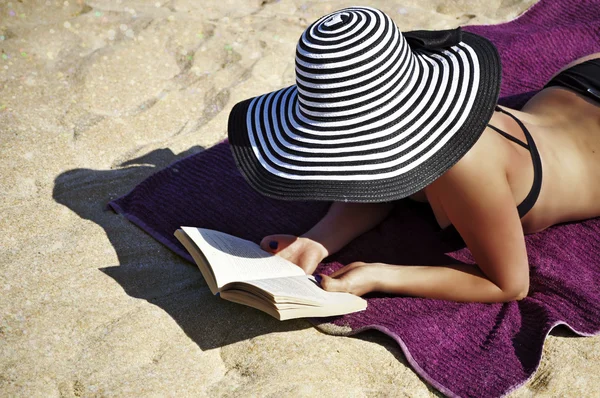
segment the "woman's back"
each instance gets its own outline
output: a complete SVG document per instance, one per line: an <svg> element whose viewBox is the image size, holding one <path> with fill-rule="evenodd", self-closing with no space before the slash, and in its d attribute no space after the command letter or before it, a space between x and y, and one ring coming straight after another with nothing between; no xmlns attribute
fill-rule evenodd
<svg viewBox="0 0 600 398"><path fill-rule="evenodd" d="M600 103L563 87L548 87L538 93L520 111L508 110L511 114L521 121L533 139L541 160L541 189L534 205L521 220L525 233L533 233L558 223L600 216ZM478 158L475 164L494 160L501 167L505 168L508 181L516 204L522 203L534 187L534 169L531 151L507 139L488 126L469 154ZM489 124L522 142L527 142L523 129L507 113L495 112ZM436 198L428 195L428 199L441 227L445 227L451 223ZM481 189L486 189L484 180Z"/></svg>
<svg viewBox="0 0 600 398"><path fill-rule="evenodd" d="M600 102L596 102L564 88L548 87L525 104L523 111L537 118L543 124L531 127L532 135L538 144L544 168L544 182L540 198L539 214L531 213L538 230L557 223L595 217L600 214Z"/></svg>

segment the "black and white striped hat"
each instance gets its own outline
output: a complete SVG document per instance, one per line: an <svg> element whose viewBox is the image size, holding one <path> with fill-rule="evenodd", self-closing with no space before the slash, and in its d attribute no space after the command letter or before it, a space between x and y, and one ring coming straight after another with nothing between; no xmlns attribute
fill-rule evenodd
<svg viewBox="0 0 600 398"><path fill-rule="evenodd" d="M262 194L279 199L366 202L390 201L408 196L427 186L451 167L474 145L490 119L499 94L501 68L497 50L487 39L461 30L400 32L391 18L379 10L366 7L351 7L323 16L307 28L299 40L296 52L296 85L253 98L236 104L229 117L228 136L237 165L249 183Z"/></svg>

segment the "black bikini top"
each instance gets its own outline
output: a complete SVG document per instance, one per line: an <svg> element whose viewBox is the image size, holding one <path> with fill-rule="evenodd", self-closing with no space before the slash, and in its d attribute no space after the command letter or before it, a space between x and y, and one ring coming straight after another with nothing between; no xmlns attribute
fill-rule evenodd
<svg viewBox="0 0 600 398"><path fill-rule="evenodd" d="M523 218L531 209L535 204L538 198L541 189L542 181L542 167L541 160L539 153L532 137L528 130L520 120L510 113L497 106L495 110L506 114L516 121L522 130L526 138L527 144L521 141L494 126L488 124L488 126L506 138L529 150L532 158L533 164L534 178L531 190L523 201L519 204L517 208L520 218Z"/></svg>

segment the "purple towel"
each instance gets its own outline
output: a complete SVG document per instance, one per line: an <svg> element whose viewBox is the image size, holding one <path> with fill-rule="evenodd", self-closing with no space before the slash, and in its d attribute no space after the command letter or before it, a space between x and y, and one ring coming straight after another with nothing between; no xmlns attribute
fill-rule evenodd
<svg viewBox="0 0 600 398"><path fill-rule="evenodd" d="M583 222L557 226L526 238L531 269L530 295L522 301L503 304L454 303L428 299L371 295L367 311L313 322L325 332L349 335L369 329L380 330L396 340L417 373L446 395L484 397L504 395L525 383L539 366L544 339L554 326L565 323L582 336L600 332L600 218ZM111 202L111 206L175 252L192 261L173 236L174 230L183 224L216 229L258 242L263 236L274 233L300 234L309 228L325 213L328 204L319 202L283 202L262 197L249 187L236 169L227 142L200 153L187 157L148 178L123 197ZM503 62L502 104L519 107L548 81L553 73L574 59L600 50L600 0L543 0L515 21L501 25L468 27L467 30L486 36L498 46ZM399 201L392 215L377 228L357 239L341 252L326 261L319 270L328 273L351 261L379 261L404 264L447 264L451 262L473 263L472 257L457 236L440 231L428 206L407 201Z"/></svg>

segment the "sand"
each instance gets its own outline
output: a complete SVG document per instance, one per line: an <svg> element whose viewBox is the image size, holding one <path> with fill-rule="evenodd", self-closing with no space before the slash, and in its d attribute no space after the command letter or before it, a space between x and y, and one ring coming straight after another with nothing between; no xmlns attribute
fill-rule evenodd
<svg viewBox="0 0 600 398"><path fill-rule="evenodd" d="M296 41L307 24L323 14L354 3L344 1L176 0L72 0L66 1L0 0L0 233L0 396L47 397L138 396L399 396L422 397L438 395L411 370L395 342L379 333L369 333L353 338L323 335L304 320L279 322L262 313L212 296L198 271L123 218L106 209L107 202L123 194L153 172L190 153L199 152L225 138L228 111L238 101L294 82L294 52ZM578 338L563 330L548 337L542 363L534 379L510 395L515 397L600 396L600 337ZM496 0L484 1L412 0L403 2L362 1L387 11L403 30L447 28L463 24L497 23L517 17L536 1Z"/></svg>

